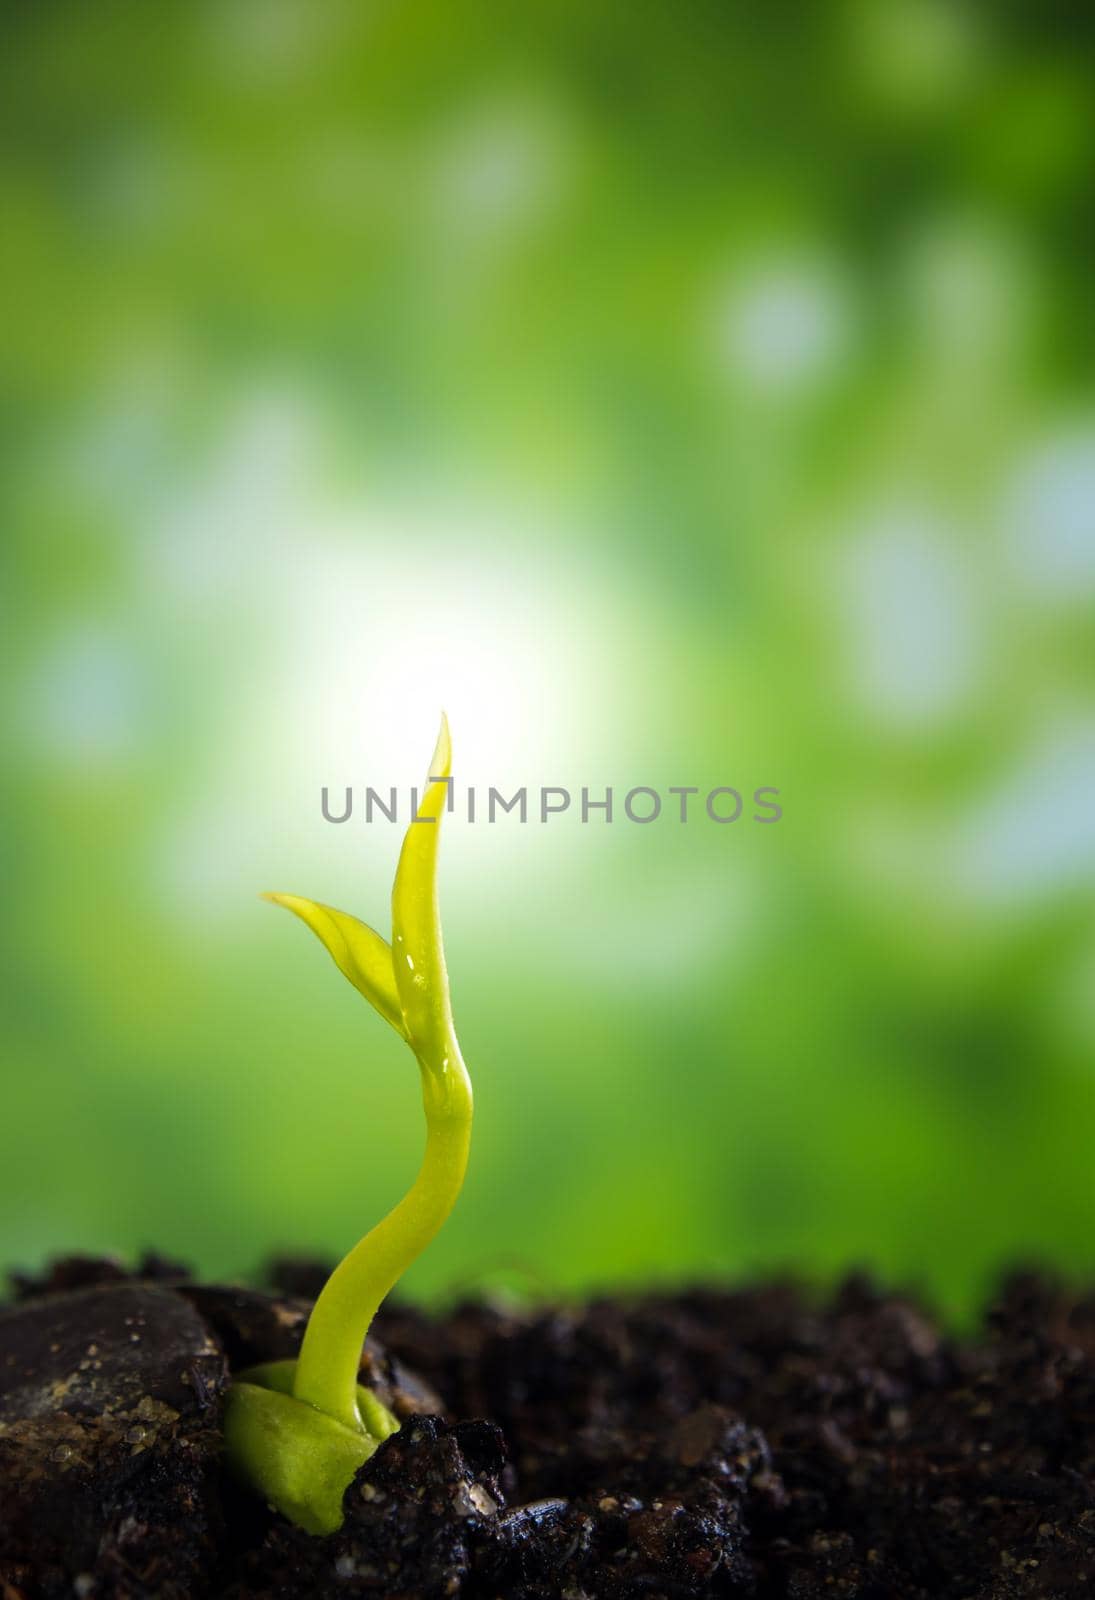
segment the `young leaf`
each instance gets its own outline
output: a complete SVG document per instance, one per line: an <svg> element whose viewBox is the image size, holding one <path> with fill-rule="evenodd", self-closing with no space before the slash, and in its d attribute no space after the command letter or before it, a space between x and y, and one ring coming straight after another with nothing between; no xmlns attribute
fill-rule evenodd
<svg viewBox="0 0 1095 1600"><path fill-rule="evenodd" d="M408 828L399 859L392 895L393 956L394 976L407 1035L425 1072L440 1079L445 1075L454 1035L442 941L437 888L437 861L441 816L446 804L451 773L451 744L447 719L444 715L429 773L429 783L414 821Z"/></svg>
<svg viewBox="0 0 1095 1600"><path fill-rule="evenodd" d="M391 947L379 933L352 915L303 897L282 893L267 893L264 898L293 912L316 934L345 976L402 1037L407 1037L393 970Z"/></svg>

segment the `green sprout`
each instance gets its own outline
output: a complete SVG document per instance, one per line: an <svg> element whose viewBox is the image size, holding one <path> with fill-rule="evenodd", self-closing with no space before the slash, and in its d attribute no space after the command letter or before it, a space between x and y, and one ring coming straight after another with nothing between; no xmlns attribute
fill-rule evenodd
<svg viewBox="0 0 1095 1600"><path fill-rule="evenodd" d="M227 1457L237 1474L298 1525L317 1535L332 1532L342 1524L342 1497L357 1470L398 1426L396 1419L358 1379L363 1343L375 1312L398 1279L439 1230L460 1193L467 1164L473 1108L472 1088L454 1030L442 943L436 882L439 829L451 772L451 747L447 720L443 717L425 797L404 838L392 893L392 944L354 916L297 896L276 893L265 897L295 913L320 939L342 972L412 1049L420 1068L427 1137L422 1167L407 1194L351 1251L333 1271L313 1307L298 1358L254 1367L238 1375L229 1390L224 1425Z"/></svg>

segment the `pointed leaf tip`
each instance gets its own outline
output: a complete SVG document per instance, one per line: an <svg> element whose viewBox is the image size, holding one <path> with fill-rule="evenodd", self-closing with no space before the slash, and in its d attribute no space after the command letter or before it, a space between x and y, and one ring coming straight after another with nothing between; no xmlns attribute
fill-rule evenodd
<svg viewBox="0 0 1095 1600"><path fill-rule="evenodd" d="M444 779L451 776L452 753L450 728L446 713L442 711L439 731L428 774L430 778Z"/></svg>

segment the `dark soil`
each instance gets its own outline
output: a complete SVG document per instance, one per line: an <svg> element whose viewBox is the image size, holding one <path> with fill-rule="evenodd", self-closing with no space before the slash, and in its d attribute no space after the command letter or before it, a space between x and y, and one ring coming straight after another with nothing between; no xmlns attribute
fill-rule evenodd
<svg viewBox="0 0 1095 1600"><path fill-rule="evenodd" d="M917 1306L852 1279L824 1306L790 1285L663 1295L521 1312L477 1302L435 1319L402 1307L385 1310L363 1357L363 1374L404 1425L361 1470L346 1494L344 1528L325 1540L305 1534L227 1480L221 1464L219 1409L230 1369L295 1353L322 1270L309 1263L281 1263L272 1293L192 1284L174 1264L149 1257L132 1276L110 1262L62 1261L45 1280L16 1280L14 1303L0 1312L0 1600L105 1597L467 1597L630 1597L751 1596L758 1600L959 1600L1095 1595L1095 1298L1070 1295L1032 1274L1010 1279L976 1342L950 1341Z"/></svg>

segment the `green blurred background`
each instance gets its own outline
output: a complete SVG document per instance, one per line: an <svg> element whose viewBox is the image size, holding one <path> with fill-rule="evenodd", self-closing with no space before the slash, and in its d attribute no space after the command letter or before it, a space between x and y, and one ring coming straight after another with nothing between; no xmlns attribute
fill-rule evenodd
<svg viewBox="0 0 1095 1600"><path fill-rule="evenodd" d="M383 926L401 828L321 821L319 788L418 782L444 705L453 720L458 784L778 786L781 823L447 824L441 889L457 1018L478 1093L473 1168L458 1213L407 1283L420 1296L506 1284L539 1293L796 1267L820 1278L862 1262L966 1312L1001 1262L1037 1255L1090 1274L1095 1186L1095 402L1092 395L1092 8L1048 3L614 4L270 0L146 5L52 1L2 10L3 406L4 886L0 1262L32 1266L52 1251L160 1247L215 1273L248 1273L274 1247L337 1253L396 1198L415 1168L422 1132L413 1065L302 929L255 897L277 887L340 904Z"/></svg>

